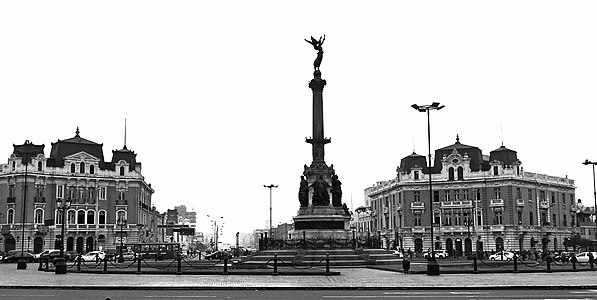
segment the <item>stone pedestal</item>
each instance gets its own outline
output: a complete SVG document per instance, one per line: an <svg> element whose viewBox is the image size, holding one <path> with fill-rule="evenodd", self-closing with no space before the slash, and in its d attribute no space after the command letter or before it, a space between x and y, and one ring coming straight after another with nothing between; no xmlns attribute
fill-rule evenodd
<svg viewBox="0 0 597 300"><path fill-rule="evenodd" d="M316 240L327 239L352 239L352 234L349 229L350 215L346 214L343 208L339 207L321 206L311 206L309 207L300 207L298 214L294 218L294 225L295 223L294 233L297 238L302 238L303 232L306 239Z"/></svg>

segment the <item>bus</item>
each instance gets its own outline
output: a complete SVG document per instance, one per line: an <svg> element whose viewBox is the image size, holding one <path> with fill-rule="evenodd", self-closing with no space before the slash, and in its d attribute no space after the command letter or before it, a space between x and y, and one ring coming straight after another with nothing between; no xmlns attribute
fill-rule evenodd
<svg viewBox="0 0 597 300"><path fill-rule="evenodd" d="M170 259L176 258L178 253L182 250L179 243L144 243L128 244L128 243L124 246L129 249L139 255L144 259L153 259L157 260Z"/></svg>

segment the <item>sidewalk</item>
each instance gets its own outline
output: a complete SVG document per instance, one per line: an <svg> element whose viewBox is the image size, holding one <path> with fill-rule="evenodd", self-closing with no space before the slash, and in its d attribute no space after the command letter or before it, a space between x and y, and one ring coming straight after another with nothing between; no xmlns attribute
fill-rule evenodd
<svg viewBox="0 0 597 300"><path fill-rule="evenodd" d="M61 276L50 272L39 272L34 264L29 264L27 270L16 270L16 264L0 264L0 287L5 288L19 287L24 288L49 288L60 287L98 289L102 288L119 289L215 289L219 288L238 289L269 289L286 288L301 289L305 288L328 289L405 288L419 289L440 288L501 288L508 287L531 288L597 288L597 272L528 273L488 274L444 274L436 276L409 274L364 268L336 268L331 271L339 271L342 275L328 276L237 275L167 275L101 274L71 273Z"/></svg>

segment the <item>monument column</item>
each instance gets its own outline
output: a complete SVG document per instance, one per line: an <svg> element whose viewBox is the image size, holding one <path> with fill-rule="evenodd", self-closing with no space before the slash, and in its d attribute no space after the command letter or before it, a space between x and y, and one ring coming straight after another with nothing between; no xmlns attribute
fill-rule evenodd
<svg viewBox="0 0 597 300"><path fill-rule="evenodd" d="M309 86L313 93L313 133L312 138L306 140L306 142L312 144L312 153L313 163L324 163L325 159L324 144L330 143L330 139L324 137L323 108L323 99L322 94L324 86L326 85L326 81L321 78L321 73L319 70L315 70L314 74L314 78L310 81Z"/></svg>

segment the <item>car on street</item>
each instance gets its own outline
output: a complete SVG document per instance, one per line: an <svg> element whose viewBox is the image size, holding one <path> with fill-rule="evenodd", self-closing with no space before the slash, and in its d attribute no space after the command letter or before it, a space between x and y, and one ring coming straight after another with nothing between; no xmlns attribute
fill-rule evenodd
<svg viewBox="0 0 597 300"><path fill-rule="evenodd" d="M557 262L566 262L570 261L571 257L575 255L575 254L576 253L563 251L563 252L556 254L553 256L553 260Z"/></svg>
<svg viewBox="0 0 597 300"><path fill-rule="evenodd" d="M507 251L501 251L499 252L498 252L489 256L489 260L495 261L496 260L502 260L509 261L514 259L514 253Z"/></svg>
<svg viewBox="0 0 597 300"><path fill-rule="evenodd" d="M53 250L45 250L39 253L34 255L37 262L39 259L46 260L44 259L49 258L51 262L52 261L56 258L60 257L60 250L51 249Z"/></svg>
<svg viewBox="0 0 597 300"><path fill-rule="evenodd" d="M444 259L448 257L448 254L446 250L434 250L434 254L435 258L437 258ZM431 257L431 252L426 252L423 254L424 258L429 259L427 258Z"/></svg>
<svg viewBox="0 0 597 300"><path fill-rule="evenodd" d="M9 250L6 254L3 259L4 262L17 262L20 258L24 258L27 262L31 262L35 261L34 253L33 253L29 251L13 250Z"/></svg>
<svg viewBox="0 0 597 300"><path fill-rule="evenodd" d="M131 251L125 251L127 252L123 252L122 255L124 260L128 260L131 261L136 260L136 256L135 252Z"/></svg>
<svg viewBox="0 0 597 300"><path fill-rule="evenodd" d="M402 251L398 250L393 250L392 253L393 254L397 256L397 258L404 258L404 255Z"/></svg>
<svg viewBox="0 0 597 300"><path fill-rule="evenodd" d="M217 251L210 253L205 256L205 259L212 260L220 260L225 258L223 257L227 257L229 258L232 256L226 251Z"/></svg>
<svg viewBox="0 0 597 300"><path fill-rule="evenodd" d="M98 262L104 259L105 257L105 253L102 251L91 251L81 256L82 261L87 261L85 262L92 261L98 261Z"/></svg>
<svg viewBox="0 0 597 300"><path fill-rule="evenodd" d="M589 262L590 254L592 253L593 257L593 259L597 259L597 252L580 252L582 253L577 254L576 257L577 262L582 263L587 263Z"/></svg>

